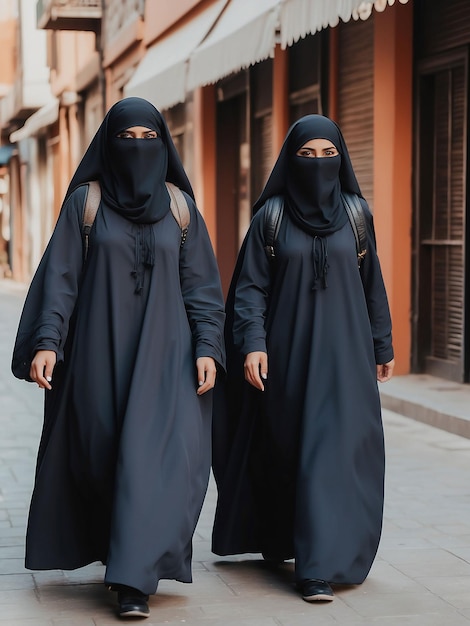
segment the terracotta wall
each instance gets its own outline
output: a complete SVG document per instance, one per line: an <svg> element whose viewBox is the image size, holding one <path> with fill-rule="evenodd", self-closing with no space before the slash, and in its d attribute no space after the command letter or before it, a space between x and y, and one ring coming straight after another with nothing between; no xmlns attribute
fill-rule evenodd
<svg viewBox="0 0 470 626"><path fill-rule="evenodd" d="M396 362L396 375L410 372L411 328L411 236L412 212L412 94L412 72L413 62L412 25L413 21L412 2L405 5L395 5L375 15L374 95L374 218L379 253L391 308Z"/></svg>
<svg viewBox="0 0 470 626"><path fill-rule="evenodd" d="M199 0L178 0L174 2L170 2L167 0L153 0L145 4L145 26L146 30L145 39L146 46L175 24L189 12L199 5L204 8L212 3Z"/></svg>
<svg viewBox="0 0 470 626"><path fill-rule="evenodd" d="M2 52L2 58L0 64L0 96L3 96L3 86L5 86L13 84L15 77L15 57L16 35L16 20L10 19L3 20L0 20L0 49Z"/></svg>

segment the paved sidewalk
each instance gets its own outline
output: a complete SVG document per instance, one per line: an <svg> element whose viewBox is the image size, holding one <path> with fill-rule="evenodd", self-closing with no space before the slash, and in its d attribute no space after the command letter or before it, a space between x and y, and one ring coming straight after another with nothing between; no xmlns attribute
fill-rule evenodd
<svg viewBox="0 0 470 626"><path fill-rule="evenodd" d="M384 409L387 455L386 498L384 530L378 555L368 579L361 587L337 589L334 603L313 606L302 601L294 590L292 562L271 570L256 555L222 559L210 553L210 534L216 495L212 482L194 540L194 585L185 585L170 581L161 582L157 595L150 599L151 617L140 622L149 626L156 624L202 626L398 626L461 626L470 624L470 440L445 431L442 418L439 429ZM114 597L102 584L104 567L94 564L74 572L30 572L23 568L24 534L42 418L42 392L32 385L14 379L9 370L12 345L25 289L0 280L0 626L109 626L122 623L114 614ZM439 415L456 415L455 401L468 389L451 390L441 381L401 377L394 392L389 391L386 402L405 402L400 396L407 390L406 402L420 406L418 398L428 396L424 383L445 390L447 400L440 408L434 400L433 410Z"/></svg>

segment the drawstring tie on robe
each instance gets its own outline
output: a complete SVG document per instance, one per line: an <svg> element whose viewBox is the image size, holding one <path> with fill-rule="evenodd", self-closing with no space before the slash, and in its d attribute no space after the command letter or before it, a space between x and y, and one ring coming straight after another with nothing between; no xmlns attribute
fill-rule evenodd
<svg viewBox="0 0 470 626"><path fill-rule="evenodd" d="M312 246L312 257L314 273L314 283L311 291L318 289L320 282L323 288L328 288L327 279L327 275L329 266L328 263L328 247L327 238L325 237L314 236Z"/></svg>
<svg viewBox="0 0 470 626"><path fill-rule="evenodd" d="M155 244L154 233L152 224L135 224L135 251L134 268L131 275L135 278L135 294L141 294L143 288L145 269L154 265L155 261Z"/></svg>

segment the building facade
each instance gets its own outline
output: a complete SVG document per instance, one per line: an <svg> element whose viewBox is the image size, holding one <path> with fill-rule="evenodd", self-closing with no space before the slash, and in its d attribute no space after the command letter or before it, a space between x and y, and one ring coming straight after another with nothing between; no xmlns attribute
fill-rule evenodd
<svg viewBox="0 0 470 626"><path fill-rule="evenodd" d="M47 33L51 92L57 103L57 119L29 136L44 136L46 146L34 148L45 159L44 172L36 174L35 186L46 176L43 229L50 231L71 174L104 113L120 97L134 95L147 98L163 111L196 193L197 202L206 219L219 262L224 288L228 285L238 250L249 223L252 205L262 189L290 124L304 113L320 112L333 118L342 128L363 193L373 210L378 249L391 306L398 373L423 372L470 383L468 236L468 107L470 23L470 6L467 0L378 0L372 2L320 0L182 0L174 4L164 0L66 0L39 0L38 25ZM61 18L59 9L68 3L75 11ZM20 144L10 132L9 147ZM17 275L14 253L11 260L13 275Z"/></svg>

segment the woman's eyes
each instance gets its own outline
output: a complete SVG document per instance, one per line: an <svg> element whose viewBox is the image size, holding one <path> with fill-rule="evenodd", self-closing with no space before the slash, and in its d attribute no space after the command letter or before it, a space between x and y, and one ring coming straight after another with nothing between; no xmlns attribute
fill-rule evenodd
<svg viewBox="0 0 470 626"><path fill-rule="evenodd" d="M136 138L135 135L125 131L118 134L117 137L122 139L135 138ZM145 134L141 137L138 138L147 139L156 139L158 136L156 132L152 131Z"/></svg>
<svg viewBox="0 0 470 626"><path fill-rule="evenodd" d="M317 158L317 154L313 151L308 149L300 149L297 154L302 157L304 157ZM337 155L339 153L334 149L327 149L323 151L323 153L318 155L318 157L332 157Z"/></svg>

